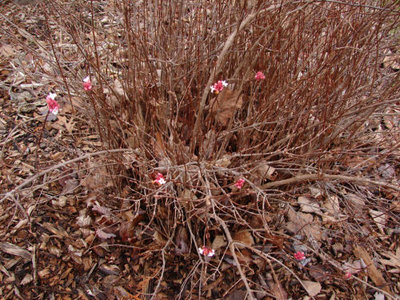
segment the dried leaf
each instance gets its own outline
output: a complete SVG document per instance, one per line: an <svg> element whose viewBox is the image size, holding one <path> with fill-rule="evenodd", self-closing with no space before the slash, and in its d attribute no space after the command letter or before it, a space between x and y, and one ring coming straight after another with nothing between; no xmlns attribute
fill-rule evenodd
<svg viewBox="0 0 400 300"><path fill-rule="evenodd" d="M111 238L116 237L116 235L112 233L107 233L100 229L97 229L96 231L96 235L101 239L105 240Z"/></svg>
<svg viewBox="0 0 400 300"><path fill-rule="evenodd" d="M318 217L313 217L313 215L308 213L295 212L294 210L290 209L288 212L289 223L288 221L285 226L287 230L288 230L295 234L298 234L302 232L307 235L307 237L313 241L320 241L323 237L321 229L323 228L320 221Z"/></svg>
<svg viewBox="0 0 400 300"><path fill-rule="evenodd" d="M389 67L393 70L398 71L396 70L400 70L400 55L397 55L391 52L387 55L386 55L383 61L384 66L385 68Z"/></svg>
<svg viewBox="0 0 400 300"><path fill-rule="evenodd" d="M135 224L132 222L134 221L129 221L121 223L119 230L119 234L122 240L125 241L130 241L134 236L134 232ZM142 217L140 214L139 217Z"/></svg>
<svg viewBox="0 0 400 300"><path fill-rule="evenodd" d="M75 126L75 122L73 122L73 116L68 123L66 116L58 116L58 121L59 125L63 125L65 127L69 134L72 134L74 126Z"/></svg>
<svg viewBox="0 0 400 300"><path fill-rule="evenodd" d="M11 255L18 256L23 258L27 260L31 260L31 253L28 251L16 245L12 244L8 242L0 242L0 250Z"/></svg>
<svg viewBox="0 0 400 300"><path fill-rule="evenodd" d="M79 180L75 179L77 178L72 178L65 181L65 184L61 193L61 195L63 195L72 194L74 191L80 184Z"/></svg>
<svg viewBox="0 0 400 300"><path fill-rule="evenodd" d="M224 126L226 126L231 118L235 115L236 111L242 107L243 102L242 95L239 95L239 92L230 90L228 88L224 88L218 95L218 96L211 101L211 113L214 114L215 118L218 122Z"/></svg>
<svg viewBox="0 0 400 300"><path fill-rule="evenodd" d="M102 264L99 268L102 272L108 275L119 275L120 271L119 267L115 265Z"/></svg>
<svg viewBox="0 0 400 300"><path fill-rule="evenodd" d="M64 237L69 237L68 233L61 227L56 228L53 224L47 222L43 224L43 226L44 228L49 231L55 235L59 238Z"/></svg>
<svg viewBox="0 0 400 300"><path fill-rule="evenodd" d="M383 164L385 165L381 165L378 169L378 171L383 178L387 180L390 180L396 176L396 172L393 166L389 164Z"/></svg>
<svg viewBox="0 0 400 300"><path fill-rule="evenodd" d="M393 201L390 207L390 210L395 213L400 213L400 202L398 199L397 201Z"/></svg>
<svg viewBox="0 0 400 300"><path fill-rule="evenodd" d="M388 258L389 258L389 260L385 259L380 259L380 261L382 264L390 266L399 268L400 270L400 247L398 247L395 254L391 252L386 252L380 253L384 256Z"/></svg>
<svg viewBox="0 0 400 300"><path fill-rule="evenodd" d="M263 161L259 163L255 171L255 176L256 174L259 179L263 180L267 179L272 181L276 179L276 169L268 164L267 162Z"/></svg>
<svg viewBox="0 0 400 300"><path fill-rule="evenodd" d="M234 241L237 241L248 246L252 246L254 244L254 240L252 235L248 230L244 230L242 231L236 232L232 237ZM237 247L240 249L244 247L239 245Z"/></svg>
<svg viewBox="0 0 400 300"><path fill-rule="evenodd" d="M14 59L14 56L17 51L15 47L8 44L4 44L0 46L0 56L7 58L13 57Z"/></svg>
<svg viewBox="0 0 400 300"><path fill-rule="evenodd" d="M231 156L227 154L226 154L220 159L219 159L215 162L215 166L225 168L229 166L231 162Z"/></svg>
<svg viewBox="0 0 400 300"><path fill-rule="evenodd" d="M49 253L56 256L57 257L61 257L62 253L63 253L62 250L57 247L53 245L49 245L48 248Z"/></svg>
<svg viewBox="0 0 400 300"><path fill-rule="evenodd" d="M329 195L326 200L322 205L324 209L325 207L325 212L322 217L324 223L325 222L334 222L342 218L346 217L345 215L340 213L340 207L339 200L338 196L334 195Z"/></svg>
<svg viewBox="0 0 400 300"><path fill-rule="evenodd" d="M82 213L82 210L79 217L77 217L76 224L81 227L85 227L90 225L92 221L90 216L86 215L86 212Z"/></svg>
<svg viewBox="0 0 400 300"><path fill-rule="evenodd" d="M223 235L217 235L214 239L211 246L212 249L217 250L221 248L226 246L227 244Z"/></svg>
<svg viewBox="0 0 400 300"><path fill-rule="evenodd" d="M26 274L24 278L22 279L21 284L21 285L25 285L33 281L33 278L31 274Z"/></svg>
<svg viewBox="0 0 400 300"><path fill-rule="evenodd" d="M111 215L111 211L110 209L100 205L97 202L94 206L93 204L92 211L94 211L100 213L102 215L110 216Z"/></svg>
<svg viewBox="0 0 400 300"><path fill-rule="evenodd" d="M203 290L206 291L210 291L218 287L224 279L224 276L220 275L222 276L219 276L216 280L212 281L211 282L211 283L203 287Z"/></svg>
<svg viewBox="0 0 400 300"><path fill-rule="evenodd" d="M121 286L116 286L118 287L114 287L114 292L117 297L117 299L135 299L134 295L133 295L128 292Z"/></svg>
<svg viewBox="0 0 400 300"><path fill-rule="evenodd" d="M354 250L354 252L355 256L361 259L362 258L366 265L368 270L368 274L369 276L376 286L380 287L385 291L389 293L391 293L384 278L383 279L382 273L378 270L373 261L368 253L364 248L360 246L356 246Z"/></svg>
<svg viewBox="0 0 400 300"><path fill-rule="evenodd" d="M155 136L157 136L156 137L153 143L153 152L157 158L161 159L162 158L166 157L167 150L163 141L162 134L159 132L157 132Z"/></svg>
<svg viewBox="0 0 400 300"><path fill-rule="evenodd" d="M126 94L124 89L121 83L118 79L115 79L114 84L114 91L120 96L125 96Z"/></svg>
<svg viewBox="0 0 400 300"><path fill-rule="evenodd" d="M320 283L318 282L306 281L302 281L303 284L306 290L309 295L309 296L313 297L319 294L322 288Z"/></svg>
<svg viewBox="0 0 400 300"><path fill-rule="evenodd" d="M329 279L330 272L326 271L326 270L322 265L316 264L318 265L313 265L309 267L309 273L312 278L318 282L322 282L328 279Z"/></svg>
<svg viewBox="0 0 400 300"><path fill-rule="evenodd" d="M167 242L163 237L158 231L155 231L153 235L153 238L156 243L162 246L164 246Z"/></svg>
<svg viewBox="0 0 400 300"><path fill-rule="evenodd" d="M400 112L398 109L391 107L389 107L385 109L385 113L383 119L385 126L389 129L391 129L396 128L400 126Z"/></svg>
<svg viewBox="0 0 400 300"><path fill-rule="evenodd" d="M386 226L387 219L387 215L384 213L380 211L370 209L369 212L375 223L381 232L382 233L384 233L385 226Z"/></svg>
<svg viewBox="0 0 400 300"><path fill-rule="evenodd" d="M241 300L245 299L247 294L246 291L240 290L234 290L233 292L228 295L227 300Z"/></svg>
<svg viewBox="0 0 400 300"><path fill-rule="evenodd" d="M308 213L314 213L320 215L322 215L322 212L318 203L309 199L309 198L302 196L301 195L298 199L298 203L300 204L300 208L301 212Z"/></svg>
<svg viewBox="0 0 400 300"><path fill-rule="evenodd" d="M67 197L63 196L60 196L58 199L52 200L52 205L56 207L62 208L66 206L67 201Z"/></svg>
<svg viewBox="0 0 400 300"><path fill-rule="evenodd" d="M365 204L365 200L358 196L354 194L348 194L346 198L349 206L350 206L351 212L355 214L356 216L360 216L364 215L363 208L364 210Z"/></svg>
<svg viewBox="0 0 400 300"><path fill-rule="evenodd" d="M268 283L271 293L275 298L277 300L286 300L288 296L287 292L285 290L282 286L279 281L275 282L274 282L271 280L269 280Z"/></svg>
<svg viewBox="0 0 400 300"><path fill-rule="evenodd" d="M189 245L188 247L189 241L189 236L187 231L185 227L183 226L179 226L175 240L176 245L175 252L180 255L185 254L189 252Z"/></svg>
<svg viewBox="0 0 400 300"><path fill-rule="evenodd" d="M149 285L151 279L152 279L151 277L143 278L142 276L143 280L137 284L137 289L140 290L141 290L142 294L147 294L147 292Z"/></svg>
<svg viewBox="0 0 400 300"><path fill-rule="evenodd" d="M205 159L207 159L211 157L213 153L216 141L216 134L215 130L211 129L206 134L203 143L201 143L201 148Z"/></svg>

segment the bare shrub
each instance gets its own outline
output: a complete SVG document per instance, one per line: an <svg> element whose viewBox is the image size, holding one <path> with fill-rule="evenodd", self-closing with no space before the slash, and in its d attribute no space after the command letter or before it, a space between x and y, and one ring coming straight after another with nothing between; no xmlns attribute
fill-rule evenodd
<svg viewBox="0 0 400 300"><path fill-rule="evenodd" d="M43 26L32 40L51 42L43 50L34 46L33 55L38 59L47 60L49 68L41 70L40 75L52 82L64 93L66 102L76 113L84 115L96 131L104 150L127 148L133 151L124 157L113 152L107 159L120 164L109 169L121 188L129 183L130 195L120 203L114 202L116 210L134 206L136 215L146 210L147 222L141 233L156 236L164 264L161 273L150 292L156 294L159 290L165 268L166 251L170 248L178 254L188 254L192 248L211 243L218 235L224 235L228 241L228 249L250 294L257 276L246 275L235 253L234 237L229 233L247 230L265 243L265 235L279 229L281 205L300 195L304 190L298 182L325 180L352 181L352 176L367 175L372 166L361 161L350 163L355 155L368 157L376 155L372 169L390 157L399 145L398 140L376 135L376 118L389 107L398 102L400 82L397 76L381 66L387 51L393 49L391 32L396 29L400 18L393 1L369 1L364 5L333 1L123 1L53 1L41 6L44 12ZM200 279L207 283L218 271L219 266L212 265L206 275L194 271L180 288L180 295L196 288ZM211 93L210 86L219 80L226 80L229 86L218 95ZM94 89L83 93L82 79L90 74ZM167 183L159 187L154 182L156 172L164 173ZM248 189L238 190L232 186L238 178L245 178ZM379 185L373 176L355 182ZM265 79L257 81L254 76L259 70L265 74ZM344 189L353 189L352 185L344 185ZM328 185L327 192L336 189Z"/></svg>

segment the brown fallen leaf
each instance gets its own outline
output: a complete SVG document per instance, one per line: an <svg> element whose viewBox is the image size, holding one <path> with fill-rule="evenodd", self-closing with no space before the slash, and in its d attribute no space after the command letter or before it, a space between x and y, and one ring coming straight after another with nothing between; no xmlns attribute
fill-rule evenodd
<svg viewBox="0 0 400 300"><path fill-rule="evenodd" d="M269 282L268 280L268 286L269 284L271 294L275 297L276 300L286 300L288 296L287 292L285 290L282 286L279 281L275 282L274 283L271 279Z"/></svg>
<svg viewBox="0 0 400 300"><path fill-rule="evenodd" d="M313 297L319 294L321 290L321 284L318 282L306 281L302 281L302 283L306 290L309 295L309 296Z"/></svg>
<svg viewBox="0 0 400 300"><path fill-rule="evenodd" d="M312 278L318 282L322 282L330 278L330 272L323 266L319 264L315 265L313 265L309 267L309 273Z"/></svg>
<svg viewBox="0 0 400 300"><path fill-rule="evenodd" d="M300 204L300 211L304 213L314 213L318 215L322 215L322 212L319 203L318 203L315 201L313 201L306 197L302 196L301 195L298 199L298 203Z"/></svg>
<svg viewBox="0 0 400 300"><path fill-rule="evenodd" d="M399 268L400 270L400 247L398 247L395 254L391 252L386 252L380 253L384 256L388 258L389 258L389 260L385 259L380 259L380 261L382 264L390 266Z"/></svg>
<svg viewBox="0 0 400 300"><path fill-rule="evenodd" d="M28 251L16 245L12 244L8 242L0 242L0 250L11 255L18 256L19 256L27 260L31 260L31 253Z"/></svg>
<svg viewBox="0 0 400 300"><path fill-rule="evenodd" d="M229 120L235 115L236 111L242 107L243 101L242 96L236 91L230 90L226 87L222 92L218 94L218 96L211 101L211 113L214 114L215 120L217 120L220 124L224 126L228 125Z"/></svg>
<svg viewBox="0 0 400 300"><path fill-rule="evenodd" d="M230 293L226 299L229 300L240 300L245 299L247 292L242 290L236 290L231 293Z"/></svg>
<svg viewBox="0 0 400 300"><path fill-rule="evenodd" d="M347 203L352 213L356 216L363 216L364 214L365 200L362 198L354 194L348 194L346 197Z"/></svg>
<svg viewBox="0 0 400 300"><path fill-rule="evenodd" d="M135 296L126 291L122 286L116 286L118 287L114 287L114 292L117 297L121 297L116 299L127 299L125 300L131 299L135 299Z"/></svg>
<svg viewBox="0 0 400 300"><path fill-rule="evenodd" d="M254 172L254 174L258 176L258 178L262 179L263 180L267 179L272 181L276 179L277 176L276 169L268 164L266 161L261 161L263 162L259 162L257 167Z"/></svg>
<svg viewBox="0 0 400 300"><path fill-rule="evenodd" d="M400 69L400 55L396 54L392 52L389 52L385 57L383 61L383 64L385 68L391 67L390 68L395 71Z"/></svg>
<svg viewBox="0 0 400 300"><path fill-rule="evenodd" d="M227 243L223 235L217 235L214 239L211 246L212 249L217 250L221 248L226 246L227 244Z"/></svg>
<svg viewBox="0 0 400 300"><path fill-rule="evenodd" d="M21 284L21 285L25 285L28 284L33 281L33 276L30 274L26 274L24 278L22 279Z"/></svg>
<svg viewBox="0 0 400 300"><path fill-rule="evenodd" d="M252 246L254 244L254 240L252 235L251 234L248 230L241 230L243 231L236 232L233 236L233 240L244 244L248 246ZM238 244L237 248L241 249L244 247L239 245Z"/></svg>
<svg viewBox="0 0 400 300"><path fill-rule="evenodd" d="M62 189L61 195L65 195L72 194L76 188L78 188L80 184L80 182L79 180L75 178L72 178L65 181L65 185L63 187L63 191Z"/></svg>
<svg viewBox="0 0 400 300"><path fill-rule="evenodd" d="M376 267L372 259L368 253L364 248L360 246L356 246L354 250L354 252L355 256L364 261L367 266L368 274L369 276L376 286L382 289L388 293L391 294L390 289L389 289L385 280L382 275L382 274Z"/></svg>
<svg viewBox="0 0 400 300"><path fill-rule="evenodd" d="M298 234L302 231L309 238L315 239L316 241L320 241L323 237L321 229L322 227L320 222L317 217L314 218L312 214L297 212L291 209L288 212L289 223L288 221L284 227L291 232Z"/></svg>
<svg viewBox="0 0 400 300"><path fill-rule="evenodd" d="M382 234L384 234L384 230L386 225L387 219L387 215L381 211L369 209L369 213L372 218Z"/></svg>
<svg viewBox="0 0 400 300"><path fill-rule="evenodd" d="M47 230L55 235L59 238L65 237L69 237L68 233L62 228L60 227L56 228L53 224L47 222L43 224L43 227Z"/></svg>
<svg viewBox="0 0 400 300"><path fill-rule="evenodd" d="M189 236L187 230L184 226L179 226L177 232L175 239L176 248L175 246L175 252L180 255L187 254L189 251Z"/></svg>
<svg viewBox="0 0 400 300"><path fill-rule="evenodd" d="M100 229L97 229L96 231L96 235L101 239L105 240L111 238L116 237L116 235L112 233L107 233Z"/></svg>

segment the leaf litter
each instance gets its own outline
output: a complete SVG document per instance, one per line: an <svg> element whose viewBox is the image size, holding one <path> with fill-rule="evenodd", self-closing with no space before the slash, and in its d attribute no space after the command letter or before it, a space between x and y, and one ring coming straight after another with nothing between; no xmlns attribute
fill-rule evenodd
<svg viewBox="0 0 400 300"><path fill-rule="evenodd" d="M214 292L232 299L244 299L246 292L236 270L232 252L228 249L230 241L220 228L208 220L204 239L193 235L203 230L196 218L210 208L201 204L202 194L185 188L180 202L189 212L194 205L199 209L191 216L190 228L178 224L168 227L174 229L173 235L151 217L159 213L166 222L172 219L167 208L170 190L158 192L159 201L151 205L160 206L160 211L137 211L128 215L123 210L131 204L126 199L139 191L140 182L134 182L125 199L125 208L114 208L114 199L106 190L112 186L110 173L101 163L91 161L71 168L85 171L79 173L80 177L55 180L32 194L33 201L29 214L29 223L21 219L6 206L6 202L1 203L1 241L0 280L6 284L0 288L1 294L43 297L63 294L67 300L79 295L83 300L92 297L104 299L113 294L118 299L137 299L152 292L157 285L163 292L157 292L157 299L169 299L167 292L187 283L183 278L197 277L204 268L214 268L220 275L211 277L204 289L210 299ZM355 275L366 272L371 282L390 295L389 282L397 281L400 249L394 235L388 235L388 227L393 226L395 219L384 207L371 207L369 198L339 191L326 193L323 189L315 188L310 194L304 188L293 201L280 206L273 204L258 221L254 216L246 216L231 225L232 240L245 246L237 246L237 256L247 275L267 293L278 299L287 299L289 294L301 297L330 296L354 292L355 288L342 279L342 273L347 271ZM39 161L45 165L73 158L66 148L73 140L80 151L95 151L100 144L98 134L92 134L86 124L66 114L57 116L57 121L46 124L50 141L52 137L64 147L58 147L52 143L44 144L40 151L32 136L17 128L14 133L24 139L7 140L2 146L8 151L8 158L18 157L20 161L1 174L1 187L5 190L33 175L35 162L21 160L27 155L39 150ZM210 102L210 109L217 123L224 128L244 105L242 95L227 88ZM360 227L371 235L377 235L386 241L378 255L362 245L363 239L341 238L338 233L348 229L342 224L344 214L360 217ZM37 115L38 104L29 102L31 94L27 92L13 94L14 101L19 102L13 112L3 103L3 110L8 116L1 115L0 132L8 132L10 124L22 116ZM278 166L273 166L267 161L261 161L250 177L252 182L267 182L282 179ZM247 199L258 199L253 191L240 198L233 193L228 196L213 192L212 202L227 201L242 209L247 205L255 210L259 209ZM299 277L306 291L293 289L294 277L278 263L267 264L264 259L259 260L253 248L278 257L284 266L289 266ZM218 258L213 258L206 264L190 264L198 259L195 244L201 245L207 243L217 251ZM376 169L379 176L396 182L397 168L388 162ZM398 128L396 108L385 111L383 123L389 130ZM336 270L317 254L321 251L332 252L336 260L342 263ZM226 168L234 162L232 153L215 162L215 167ZM210 157L213 151L212 144L218 143L215 131L209 131L208 140L211 145L207 152ZM16 54L12 47L1 46L0 55L11 58ZM299 250L307 256L301 267L291 256ZM117 78L113 87L119 96L125 96L126 92ZM395 68L396 54L391 54L383 61L388 67ZM243 229L246 223L261 224L254 230ZM161 271L168 275L158 285L157 276ZM44 291L36 295L29 291L37 285ZM389 203L394 212L398 210L398 199ZM165 147L159 142L159 156L166 155ZM384 293L373 292L375 299L384 299ZM277 273L278 281L267 276L271 272ZM37 131L40 126L32 120L32 128ZM54 288L49 296L43 287ZM67 103L63 109L66 113L71 111ZM129 163L136 161L137 156L129 157ZM363 159L358 157L352 163L360 163ZM76 136L80 131L91 134ZM393 278L386 277L386 271L392 274ZM23 77L16 76L17 81L23 81ZM21 195L32 193L27 189ZM60 171L54 178L65 173ZM223 272L216 268L220 264ZM328 295L327 288L333 292Z"/></svg>

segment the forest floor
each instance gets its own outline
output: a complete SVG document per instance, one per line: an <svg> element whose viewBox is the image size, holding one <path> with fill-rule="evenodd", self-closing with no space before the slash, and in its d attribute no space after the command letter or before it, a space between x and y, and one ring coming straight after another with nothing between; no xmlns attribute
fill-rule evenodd
<svg viewBox="0 0 400 300"><path fill-rule="evenodd" d="M10 37L0 36L0 220L0 299L147 299L157 287L155 299L171 299L175 297L205 299L244 299L246 294L245 284L237 271L235 260L222 235L213 235L212 246L218 254L201 262L196 249L191 249L187 231L181 224L177 224L175 240L166 240L148 225L152 222L142 215L134 215L127 209L112 212L99 204L108 199L112 186L105 180L106 172L101 164L101 142L83 116L77 116L68 102L63 103L61 113L54 119L44 123L47 107L44 95L50 92L46 82L38 82L24 76L23 69L32 66L32 57L21 48L7 42ZM272 205L264 217L271 223L270 233L263 235L233 227L233 241L247 245L251 250L243 248L237 255L244 273L253 286L265 291L254 295L259 299L393 299L400 295L400 190L399 185L400 165L400 152L396 149L387 160L377 163L372 156L369 176L375 179L368 184L353 181L351 190L345 185L318 184L315 179L307 180L297 198L288 197L288 205ZM7 0L0 5L0 13L22 29L34 35L38 6L19 6ZM391 134L394 140L400 141L399 104L391 107L389 117L376 119L381 134ZM186 283L191 280L197 271L207 275L207 268L215 270L199 292L198 288L187 289ZM348 167L355 166L367 158L356 155L352 161L342 162ZM98 229L97 224L110 224L114 229L106 232ZM275 179L274 170L267 167L267 176L272 183ZM262 222L256 214L250 222L255 228ZM369 131L366 135L366 143L375 143L372 139ZM348 205L346 213L342 213L343 198ZM307 240L314 248L305 247L302 240ZM129 199L130 189L120 191ZM87 170L84 177L77 170ZM384 149L391 145L379 145ZM304 258L295 255L304 254Z"/></svg>

